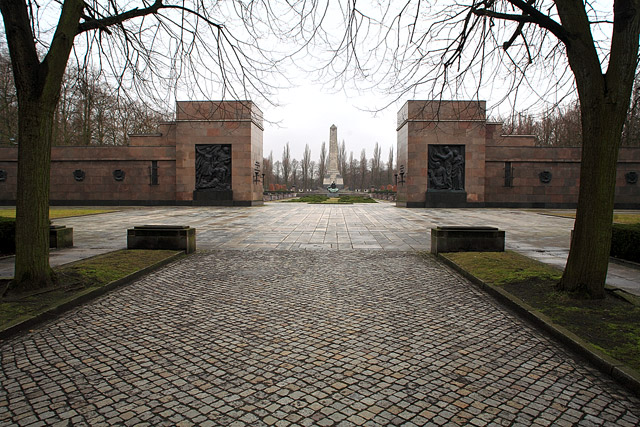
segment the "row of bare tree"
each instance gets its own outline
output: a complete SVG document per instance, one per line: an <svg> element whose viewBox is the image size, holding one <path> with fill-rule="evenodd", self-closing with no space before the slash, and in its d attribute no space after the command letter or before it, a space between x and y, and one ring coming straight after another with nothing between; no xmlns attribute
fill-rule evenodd
<svg viewBox="0 0 640 427"><path fill-rule="evenodd" d="M301 160L291 159L289 142L285 145L281 160L274 161L273 151L264 160L264 185L267 190L277 184L290 188L294 187L299 190L306 191L322 188L328 167L328 154L326 146L326 142L322 142L318 161L312 160L310 147L307 143ZM394 170L394 149L390 146L387 162L382 159L382 149L376 141L373 151L373 157L367 158L366 149L362 149L359 159L355 157L352 150L347 158L346 144L344 140L338 146L338 169L343 178L345 188L352 190L377 189L395 184Z"/></svg>
<svg viewBox="0 0 640 427"><path fill-rule="evenodd" d="M72 69L66 73L54 122L54 145L123 145L127 143L127 135L153 132L161 121L170 120L170 112L153 110L138 101L121 97L117 90L106 83L95 74L87 74L84 70ZM575 147L582 145L582 128L579 102L575 101L564 106L549 107L541 115L521 112L512 115L504 120L503 132L507 134L534 135L538 146ZM375 145L373 158L367 160L364 149L358 160L351 151L348 161L344 141L338 151L339 168L347 187L351 189L390 184L393 173L388 161L384 172L380 158L380 148ZM321 185L326 170L327 152L323 142L319 163L311 162L307 144L303 160L289 159L287 145L281 162L264 161L275 169L270 175L270 182L295 186L299 188L310 189ZM9 57L5 52L0 51L0 146L17 144L18 109L16 94ZM640 74L636 78L631 102L622 135L621 146L640 146ZM393 161L393 153L390 149L389 157ZM324 170L319 166L324 164Z"/></svg>
<svg viewBox="0 0 640 427"><path fill-rule="evenodd" d="M565 106L555 107L546 109L541 115L537 115L526 113L517 113L504 120L503 132L507 134L534 135L538 146L575 147L582 146L582 134L581 111L579 102L575 101ZM621 146L640 146L640 75L636 75L631 101L622 133Z"/></svg>
<svg viewBox="0 0 640 427"><path fill-rule="evenodd" d="M90 73L76 68L68 70L62 84L59 103L55 112L53 127L53 145L76 145L80 146L97 145L127 145L127 134L154 132L159 122L170 119L171 115L166 112L152 110L139 101L121 97L119 91L108 84L96 73ZM18 110L17 97L11 69L11 62L7 53L0 51L0 145L4 146L17 144L18 124Z"/></svg>

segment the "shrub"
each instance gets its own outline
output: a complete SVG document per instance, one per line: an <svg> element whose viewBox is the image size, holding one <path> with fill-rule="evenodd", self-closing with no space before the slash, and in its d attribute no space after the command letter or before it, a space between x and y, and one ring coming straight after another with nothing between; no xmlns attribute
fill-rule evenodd
<svg viewBox="0 0 640 427"><path fill-rule="evenodd" d="M634 224L613 224L611 252L610 251L611 256L635 262L640 262L640 223Z"/></svg>
<svg viewBox="0 0 640 427"><path fill-rule="evenodd" d="M325 195L307 195L294 199L287 200L286 202L290 202L315 203L321 203L329 199L329 197Z"/></svg>
<svg viewBox="0 0 640 427"><path fill-rule="evenodd" d="M10 218L0 217L0 254L11 254L15 253L15 218Z"/></svg>
<svg viewBox="0 0 640 427"><path fill-rule="evenodd" d="M346 195L344 196L340 196L339 201L339 203L377 203L375 200L369 197L357 196L350 196Z"/></svg>

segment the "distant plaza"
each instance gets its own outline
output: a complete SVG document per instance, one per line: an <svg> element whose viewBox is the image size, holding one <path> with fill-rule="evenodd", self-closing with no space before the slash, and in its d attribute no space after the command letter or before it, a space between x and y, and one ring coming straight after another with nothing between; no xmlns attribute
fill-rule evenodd
<svg viewBox="0 0 640 427"><path fill-rule="evenodd" d="M131 135L127 146L57 146L52 149L51 184L51 205L126 205L251 206L262 205L264 192L263 113L252 101L178 101L176 105L175 121L159 124L157 134ZM533 135L503 135L502 124L486 120L486 101L426 101L408 100L397 114L397 139L394 181L396 206L409 208L492 207L549 208L573 208L577 205L581 149L577 147L539 147ZM640 148L622 147L618 158L615 203L616 208L640 208ZM1 147L0 152L0 203L8 205L15 203L17 187L17 147ZM326 173L322 182L321 192L332 186L340 191L345 188L345 178L340 174L338 159L337 127L331 124Z"/></svg>

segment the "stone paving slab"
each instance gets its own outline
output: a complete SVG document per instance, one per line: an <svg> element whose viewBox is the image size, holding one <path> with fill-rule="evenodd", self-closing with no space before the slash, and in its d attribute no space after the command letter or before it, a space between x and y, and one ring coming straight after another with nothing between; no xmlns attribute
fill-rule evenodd
<svg viewBox="0 0 640 427"><path fill-rule="evenodd" d="M200 252L73 311L56 320L0 344L0 425L191 425L260 426L317 425L321 426L386 425L612 425L631 426L640 424L640 400L562 349L558 344L519 320L461 277L429 256L397 251L336 251L217 250Z"/></svg>
<svg viewBox="0 0 640 427"><path fill-rule="evenodd" d="M549 211L510 209L402 209L389 202L380 202L375 204L357 205L313 205L294 203L268 203L261 207L244 208L218 207L162 207L124 208L119 212L83 217L56 219L53 223L74 228L74 248L51 251L50 265L58 265L78 259L126 247L126 229L137 225L154 224L180 224L189 225L197 229L197 246L201 249L231 249L244 250L253 249L333 251L363 250L394 251L430 250L430 228L440 225L491 225L506 231L506 248L562 268L567 259L572 219L542 214ZM640 271L627 266L610 263L608 283L640 296ZM13 277L13 258L0 260L0 277Z"/></svg>
<svg viewBox="0 0 640 427"><path fill-rule="evenodd" d="M55 266L86 257L126 247L126 229L137 225L154 224L184 224L197 228L197 246L201 249L225 249L324 250L361 250L394 251L430 250L430 228L440 225L491 225L506 231L506 248L517 251L525 255L562 268L566 262L573 219L543 214L548 211L512 209L402 209L389 202L380 202L376 204L356 205L312 205L293 203L267 203L264 207L241 208L219 207L164 207L124 208L119 212L92 216L58 219L54 221L56 225L65 225L74 228L74 248L51 251L50 264ZM640 296L640 271L629 266L610 263L608 283ZM0 277L13 277L13 258L0 259Z"/></svg>

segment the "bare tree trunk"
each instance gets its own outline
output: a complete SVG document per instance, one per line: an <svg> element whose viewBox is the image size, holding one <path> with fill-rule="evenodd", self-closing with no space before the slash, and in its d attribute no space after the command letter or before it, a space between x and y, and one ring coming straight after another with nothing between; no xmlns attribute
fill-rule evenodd
<svg viewBox="0 0 640 427"><path fill-rule="evenodd" d="M52 272L49 266L48 254L49 248L49 200L51 143L55 105L48 105L44 102L24 101L20 102L19 121L19 139L18 157L19 163L17 184L16 215L16 242L15 279L21 286L22 290L45 287L51 284Z"/></svg>
<svg viewBox="0 0 640 427"><path fill-rule="evenodd" d="M581 107L582 133L583 138L581 166L580 187L574 234L567 263L560 285L560 289L587 295L591 298L603 298L609 259L618 152L638 61L638 39L640 32L640 15L637 1L618 0L614 2L614 24L609 61L606 73L602 74L600 62L591 33L588 18L582 3L569 0L557 0L556 4L564 29L558 33L564 40L570 67L574 74Z"/></svg>
<svg viewBox="0 0 640 427"><path fill-rule="evenodd" d="M618 152L624 115L619 112L623 107L601 102L582 106L583 138L579 197L573 236L569 256L560 286L562 290L585 294L592 298L603 298L610 251Z"/></svg>
<svg viewBox="0 0 640 427"><path fill-rule="evenodd" d="M29 14L25 3L0 0L0 7L4 20L18 98L18 180L16 206L16 247L14 288L22 291L46 286L52 282L52 271L49 265L49 223L48 216L50 181L51 142L55 109L58 101L65 70L84 4L83 0L68 0L63 3L59 21L48 52L43 60L39 59L31 30Z"/></svg>

